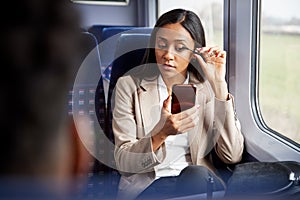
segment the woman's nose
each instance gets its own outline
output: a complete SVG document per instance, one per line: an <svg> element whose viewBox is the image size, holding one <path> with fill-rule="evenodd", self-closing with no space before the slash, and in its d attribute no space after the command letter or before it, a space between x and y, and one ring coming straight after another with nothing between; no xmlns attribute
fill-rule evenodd
<svg viewBox="0 0 300 200"><path fill-rule="evenodd" d="M164 57L165 60L174 60L174 52L171 51L171 49L167 49L164 53L163 57Z"/></svg>

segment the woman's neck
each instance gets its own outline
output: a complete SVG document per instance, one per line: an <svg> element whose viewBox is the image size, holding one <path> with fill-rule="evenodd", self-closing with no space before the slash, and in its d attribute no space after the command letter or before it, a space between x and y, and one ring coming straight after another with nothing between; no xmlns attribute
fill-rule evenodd
<svg viewBox="0 0 300 200"><path fill-rule="evenodd" d="M169 77L164 77L162 76L164 83L165 83L169 93L169 91L171 91L172 86L175 84L183 84L185 82L186 78L186 74L187 76L186 72L184 77L182 74L178 74L177 76Z"/></svg>

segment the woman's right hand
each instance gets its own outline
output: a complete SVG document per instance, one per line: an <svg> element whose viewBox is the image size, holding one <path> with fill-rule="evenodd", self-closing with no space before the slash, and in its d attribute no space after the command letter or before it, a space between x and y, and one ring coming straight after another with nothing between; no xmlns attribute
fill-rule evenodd
<svg viewBox="0 0 300 200"><path fill-rule="evenodd" d="M171 96L167 96L169 97L163 102L163 106L160 119L158 123L153 130L152 135L152 140L153 150L156 151L164 142L166 138L170 135L175 135L184 133L190 130L195 127L199 120L199 106L197 105L191 108L176 114L172 114L169 108L170 108L171 102Z"/></svg>

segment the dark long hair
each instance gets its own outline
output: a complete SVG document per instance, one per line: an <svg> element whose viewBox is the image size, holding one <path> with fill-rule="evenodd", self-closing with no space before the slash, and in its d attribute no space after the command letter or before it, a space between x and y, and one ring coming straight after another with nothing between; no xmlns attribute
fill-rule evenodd
<svg viewBox="0 0 300 200"><path fill-rule="evenodd" d="M157 67L153 67L153 65L147 67L147 64L156 63L155 50L155 46L156 36L159 28L164 26L168 24L180 23L190 34L195 43L195 48L203 47L207 45L206 44L204 29L200 20L198 16L193 12L188 10L180 9L174 9L167 12L162 15L157 21L151 34L150 41L143 60L142 64L144 64L144 68L143 72L144 76L152 76L160 73ZM203 79L200 66L198 62L192 59L188 66L188 70L196 75L202 83Z"/></svg>

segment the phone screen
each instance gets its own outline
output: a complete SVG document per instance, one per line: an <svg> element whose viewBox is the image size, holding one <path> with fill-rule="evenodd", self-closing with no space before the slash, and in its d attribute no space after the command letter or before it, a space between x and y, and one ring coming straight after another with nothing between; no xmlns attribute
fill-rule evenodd
<svg viewBox="0 0 300 200"><path fill-rule="evenodd" d="M194 106L195 104L196 87L192 84L177 84L172 86L172 96L171 113L174 114L175 114L190 108Z"/></svg>

